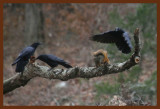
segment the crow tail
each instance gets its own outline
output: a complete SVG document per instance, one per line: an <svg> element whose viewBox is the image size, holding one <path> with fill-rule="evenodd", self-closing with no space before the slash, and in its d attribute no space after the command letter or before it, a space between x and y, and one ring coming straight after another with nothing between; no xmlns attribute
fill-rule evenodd
<svg viewBox="0 0 160 109"><path fill-rule="evenodd" d="M68 63L63 63L62 65L67 68L72 68L72 66Z"/></svg>
<svg viewBox="0 0 160 109"><path fill-rule="evenodd" d="M28 63L28 61L20 61L17 63L16 70L14 71L19 72L23 72L25 68L25 67Z"/></svg>

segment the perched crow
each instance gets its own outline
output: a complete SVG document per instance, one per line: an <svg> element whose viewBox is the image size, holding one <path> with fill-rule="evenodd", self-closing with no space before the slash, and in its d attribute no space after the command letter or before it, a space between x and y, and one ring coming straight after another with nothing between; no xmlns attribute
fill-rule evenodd
<svg viewBox="0 0 160 109"><path fill-rule="evenodd" d="M72 68L71 64L70 66L69 63L66 62L62 59L53 55L49 54L41 54L43 55L39 55L36 59L38 59L48 64L48 65L52 68L48 70L50 70L53 68L59 66L57 65L61 65L67 68Z"/></svg>
<svg viewBox="0 0 160 109"><path fill-rule="evenodd" d="M16 71L17 72L21 72L23 74L24 69L25 67L28 63L30 58L34 53L36 49L40 44L41 43L33 43L32 45L25 48L21 51L17 58L13 63L12 66L16 64L17 64L15 72Z"/></svg>
<svg viewBox="0 0 160 109"><path fill-rule="evenodd" d="M128 33L121 29L117 27L116 27L114 31L112 31L104 32L104 33L91 36L90 39L91 40L103 43L115 43L119 50L123 52L121 53L123 53L127 54L131 52L132 46L129 35L128 34Z"/></svg>

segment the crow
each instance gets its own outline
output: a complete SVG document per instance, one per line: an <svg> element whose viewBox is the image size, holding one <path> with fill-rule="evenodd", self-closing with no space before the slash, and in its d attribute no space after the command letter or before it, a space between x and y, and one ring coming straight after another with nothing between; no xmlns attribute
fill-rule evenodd
<svg viewBox="0 0 160 109"><path fill-rule="evenodd" d="M115 30L111 31L108 31L100 34L94 35L89 38L90 40L99 42L104 43L115 43L117 47L122 53L127 54L131 52L132 46L130 39L130 35L129 37L128 33L121 29L117 27L116 26Z"/></svg>
<svg viewBox="0 0 160 109"><path fill-rule="evenodd" d="M41 43L37 42L38 43L33 43L33 44L23 49L20 53L16 59L13 63L12 66L16 64L17 64L15 72L16 71L17 72L21 72L21 75L23 75L23 72L25 67L28 63L30 58L34 53L36 49Z"/></svg>
<svg viewBox="0 0 160 109"><path fill-rule="evenodd" d="M51 68L48 70L52 70L51 69L58 66L59 65L61 65L67 68L72 68L72 66L68 63L66 62L62 59L56 56L49 54L41 54L43 55L39 55L36 59L38 59L48 64Z"/></svg>

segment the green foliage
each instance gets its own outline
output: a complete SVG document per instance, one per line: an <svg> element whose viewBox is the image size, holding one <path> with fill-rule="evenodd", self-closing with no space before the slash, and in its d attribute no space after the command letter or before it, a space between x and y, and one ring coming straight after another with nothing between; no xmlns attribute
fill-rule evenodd
<svg viewBox="0 0 160 109"><path fill-rule="evenodd" d="M126 30L129 32L133 43L133 35L134 31L137 27L140 28L140 34L142 42L142 48L141 53L142 57L146 56L155 57L157 56L157 45L156 41L157 29L157 8L156 4L139 4L139 6L137 8L135 13L130 13L125 16L122 16L119 14L119 10L116 8L115 7L114 11L110 12L109 16L109 20L111 24L115 27L117 27L117 26ZM98 96L102 94L110 94L111 96L114 94L118 94L120 90L120 85L121 83L126 84L130 83L130 87L132 91L136 91L139 95L144 96L150 100L152 104L155 104L157 89L156 87L157 83L157 72L155 71L150 78L143 83L143 84L138 83L138 80L142 70L141 66L136 66L131 69L130 69L129 73L126 74L122 73L119 74L117 79L115 79L116 81L116 83L112 85L108 83L104 83L97 85L96 86L97 93ZM121 61L126 59L130 57L130 55L122 55L122 53L116 53L112 51L117 48L112 45L111 44L109 45L105 45L107 50L110 53L109 58L114 59L117 61ZM99 45L102 46L104 45ZM120 56L121 58L118 57Z"/></svg>
<svg viewBox="0 0 160 109"><path fill-rule="evenodd" d="M140 73L142 70L140 66L137 66L133 67L129 73L128 78L126 78L126 81L130 82L135 83L138 81Z"/></svg>
<svg viewBox="0 0 160 109"><path fill-rule="evenodd" d="M117 80L115 80L119 83L128 83L126 82L135 83L138 81L141 70L142 71L141 67L137 66L134 67L130 70L128 75L124 74L125 73L120 73L118 76Z"/></svg>
<svg viewBox="0 0 160 109"><path fill-rule="evenodd" d="M118 9L115 8L113 12L111 12L109 16L110 21L113 26L118 26L122 28L123 28L131 33L133 33L136 27L140 28L140 35L144 37L142 38L143 44L142 55L150 54L154 56L157 56L156 52L157 48L156 38L157 30L157 5L155 4L140 4L136 11L136 13L130 13L125 16L122 17L118 12Z"/></svg>
<svg viewBox="0 0 160 109"><path fill-rule="evenodd" d="M156 105L155 100L156 100L157 88L157 71L155 71L148 80L147 80L143 83L141 83L135 84L130 87L132 91L133 90L136 91L138 94L143 95L146 100L147 98L148 97L151 103Z"/></svg>
<svg viewBox="0 0 160 109"><path fill-rule="evenodd" d="M155 71L150 78L143 83L140 83L136 82L136 79L132 81L135 81L133 82L132 83L130 79L129 81L129 78L134 79L130 77L129 76L126 80L124 74L121 73L117 80L118 81L114 84L111 84L107 82L106 83L102 82L101 84L95 85L95 86L97 93L97 98L100 97L102 96L100 95L108 95L110 97L114 95L120 95L121 92L120 92L122 89L121 84L127 84L128 87L130 91L130 95L133 92L135 92L137 96L143 97L142 98L143 100L149 102L153 105L156 105L156 101L155 101L157 97L156 98L157 90L157 71ZM134 71L139 71L140 69L138 67L133 70L133 71L136 70ZM137 75L131 74L135 77ZM136 99L136 96L135 97Z"/></svg>
<svg viewBox="0 0 160 109"><path fill-rule="evenodd" d="M135 86L133 86L133 88L136 92L137 91L142 94L147 94L145 95L149 94L149 97L151 97L157 93L157 71L156 71L152 74L151 78L150 78L143 83L144 84L139 84Z"/></svg>
<svg viewBox="0 0 160 109"><path fill-rule="evenodd" d="M108 95L118 94L119 92L120 84L117 83L113 85L109 84L111 83L105 82L107 83L102 82L101 84L95 85L95 87L97 91L97 95L99 96L103 94L110 94Z"/></svg>

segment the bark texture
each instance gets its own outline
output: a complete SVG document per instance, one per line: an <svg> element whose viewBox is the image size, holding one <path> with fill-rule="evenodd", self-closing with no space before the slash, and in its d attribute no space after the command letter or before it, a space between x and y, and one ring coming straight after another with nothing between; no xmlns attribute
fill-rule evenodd
<svg viewBox="0 0 160 109"><path fill-rule="evenodd" d="M139 30L138 27L135 31L134 35L135 45L134 53L132 55L129 59L122 63L110 64L106 64L102 65L99 67L76 67L68 69L55 69L48 71L49 68L45 66L41 66L35 63L36 64L28 64L25 68L25 70L22 77L20 77L20 74L17 74L12 77L8 79L3 82L3 94L5 94L19 87L24 86L28 83L27 82L35 77L40 77L50 79L58 79L64 81L66 81L70 79L79 78L77 77L84 78L91 78L105 75L110 74L118 73L126 70L129 69L139 63L140 59L140 47L139 34Z"/></svg>
<svg viewBox="0 0 160 109"><path fill-rule="evenodd" d="M43 30L44 24L44 20L42 10L42 5L40 4L25 4L25 38L26 44L30 44L32 41L32 43L35 42L44 42L44 34Z"/></svg>

